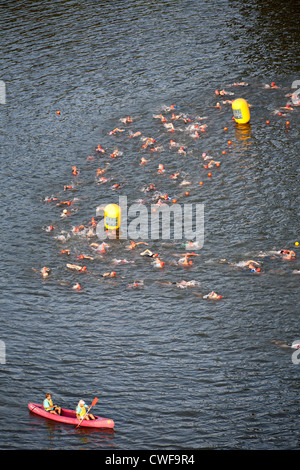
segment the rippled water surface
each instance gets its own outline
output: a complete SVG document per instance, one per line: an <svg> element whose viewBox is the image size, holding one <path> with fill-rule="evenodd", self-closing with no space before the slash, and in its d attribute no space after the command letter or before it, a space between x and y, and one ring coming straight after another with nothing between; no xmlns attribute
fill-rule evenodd
<svg viewBox="0 0 300 470"><path fill-rule="evenodd" d="M0 338L6 349L0 365L0 445L2 449L111 449L118 450L171 449L299 449L299 365L292 362L292 349L278 347L273 340L291 343L299 338L299 274L299 250L294 244L299 238L299 109L283 111L295 80L300 80L298 56L300 31L286 2L188 1L50 1L41 6L38 1L0 2L1 51L0 78L6 85L6 104L0 104L1 168L1 313ZM90 222L98 207L126 195L129 205L141 199L150 207L152 193L142 192L150 183L179 203L204 203L204 244L188 269L174 264L185 250L177 240L145 240L166 263L162 271L152 266L151 259L139 256L144 246L127 251L128 240L111 240L106 254L86 263L89 273L75 273L66 269L66 262L79 264L78 254L94 255L89 243L99 241L74 235L72 228ZM74 408L80 397L90 403L96 395L99 400L93 412L115 420L115 431L86 431L49 422L28 413L28 401L41 402L48 391L64 408ZM232 119L231 105L223 100L243 97L250 103L251 119L249 126L237 126ZM61 218L62 207L44 201L53 195L62 200L75 199L71 217ZM289 261L260 255L283 249L294 249L297 260ZM221 163L209 179L201 153L205 152ZM251 259L261 262L261 274L246 272L238 263ZM199 122L208 124L198 139L193 137L188 125ZM96 184L96 170L108 164L107 184ZM196 279L201 285L183 290L170 283ZM159 150L143 149L141 137L154 137ZM171 104L180 107L174 111L191 119L190 123L172 120ZM220 301L207 301L200 296L214 290L223 297ZM172 134L156 116L162 114L175 126ZM185 156L169 145L171 139L188 149ZM44 281L37 272L44 266L51 267L51 275ZM235 96L216 97L215 89L232 91ZM103 279L100 274L116 270L116 279ZM128 284L143 279L145 287L132 289ZM126 259L132 263L113 265L113 259ZM244 81L250 85L230 88L231 83ZM72 234L65 244L54 237ZM133 123L124 125L120 119L131 115ZM115 158L109 157L116 147L123 154ZM76 178L71 174L74 164L81 172ZM94 151L99 144L107 151L104 155ZM71 289L75 282L81 282L82 291ZM265 89L273 80L281 88ZM157 174L158 164L165 166L165 174ZM64 191L64 185L72 184L76 191ZM109 135L114 128L122 128L125 132ZM61 254L62 249L71 249L70 257ZM179 171L177 181L169 176ZM121 184L121 189L113 190L113 184ZM44 229L53 224L53 233ZM179 186L186 179L192 184ZM143 156L149 163L140 165ZM139 130L141 136L129 137Z"/></svg>

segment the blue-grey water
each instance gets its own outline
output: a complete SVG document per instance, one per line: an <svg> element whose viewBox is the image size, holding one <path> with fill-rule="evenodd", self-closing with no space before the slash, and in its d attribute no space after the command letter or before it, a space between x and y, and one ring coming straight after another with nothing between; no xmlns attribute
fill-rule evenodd
<svg viewBox="0 0 300 470"><path fill-rule="evenodd" d="M299 449L299 365L293 359L293 349L279 347L274 340L290 344L299 338L299 249L295 244L299 239L299 108L284 110L296 80L300 80L298 22L287 2L159 0L81 1L70 0L42 2L25 0L0 2L0 78L6 85L5 103L0 104L1 168L1 279L0 449L99 449L103 450L262 449ZM149 205L151 194L141 191L151 183L180 203L204 204L204 245L187 269L173 263L184 250L176 240L144 240L166 263L163 270L152 267L151 259L139 256L145 245L126 251L129 240L111 240L106 255L85 261L89 273L75 273L66 269L66 263L83 264L76 257L82 253L94 256L90 243L100 241L76 236L71 227L88 224L96 214L96 208L126 195L130 204L144 198ZM64 408L74 408L81 397L89 404L96 395L99 399L93 413L114 419L116 431L89 431L51 423L29 413L28 402L41 403L47 391ZM232 119L231 99L242 97L250 103L251 120L249 126L237 126ZM172 121L169 106L176 105L175 115L185 114L194 124L200 116L208 126L194 139L183 120ZM53 195L60 201L77 199L70 209L72 215L64 219L56 202L44 202ZM261 263L261 274L251 273L237 265L251 259ZM203 151L222 164L211 169L212 177L208 178L202 155ZM297 259L289 261L267 255L284 249L294 249ZM155 137L159 151L143 150L141 137ZM109 164L106 184L96 184L96 170ZM162 283L196 280L201 285L184 289ZM214 290L223 297L218 301L205 300L198 295ZM188 149L185 156L169 145L171 139ZM172 134L156 116L162 114L176 130ZM44 265L52 269L48 279L43 279L38 272ZM118 277L104 280L100 274L114 270ZM235 95L215 96L215 89L231 91ZM126 259L135 263L113 265L113 259ZM127 285L142 280L145 287L133 289ZM65 243L54 238L62 234L71 235ZM109 157L116 147L123 154L115 158ZM129 125L119 121L129 115L134 121ZM83 286L81 292L71 289L77 281ZM267 89L263 86L274 81L279 88ZM158 164L165 166L165 174L157 174ZM231 87L234 82L247 82L248 86ZM77 166L81 174L73 177L72 166ZM109 135L114 128L122 128L125 132ZM64 191L64 186L73 184L76 191ZM106 150L105 154L94 151L99 144ZM169 177L175 171L181 173L176 181ZM70 256L60 254L62 249L70 249ZM121 189L113 190L112 184L121 184ZM140 166L142 156L150 161ZM179 187L185 179L192 184ZM129 137L138 130L142 136ZM45 231L50 224L55 231Z"/></svg>

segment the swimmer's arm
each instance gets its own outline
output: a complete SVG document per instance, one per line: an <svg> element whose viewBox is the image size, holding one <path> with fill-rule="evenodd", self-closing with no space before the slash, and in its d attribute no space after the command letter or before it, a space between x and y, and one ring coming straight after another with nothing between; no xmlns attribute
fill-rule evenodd
<svg viewBox="0 0 300 470"><path fill-rule="evenodd" d="M246 262L245 265L248 266L250 264L255 263L253 264L259 265L259 263L253 260L250 260Z"/></svg>

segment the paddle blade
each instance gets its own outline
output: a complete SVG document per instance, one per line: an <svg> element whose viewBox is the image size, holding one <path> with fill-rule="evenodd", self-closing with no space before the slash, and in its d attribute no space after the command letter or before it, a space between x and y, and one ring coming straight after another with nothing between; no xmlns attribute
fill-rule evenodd
<svg viewBox="0 0 300 470"><path fill-rule="evenodd" d="M91 407L92 407L98 402L98 398L96 396L92 402Z"/></svg>

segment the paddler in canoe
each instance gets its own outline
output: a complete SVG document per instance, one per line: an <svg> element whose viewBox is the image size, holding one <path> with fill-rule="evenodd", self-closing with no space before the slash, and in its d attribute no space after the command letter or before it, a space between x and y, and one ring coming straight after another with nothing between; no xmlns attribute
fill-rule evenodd
<svg viewBox="0 0 300 470"><path fill-rule="evenodd" d="M85 404L84 400L81 399L78 403L77 407L76 408L76 417L80 420L82 421L84 419L89 420L89 419L93 420L96 418L90 412L89 414L90 407L89 407Z"/></svg>
<svg viewBox="0 0 300 470"><path fill-rule="evenodd" d="M47 411L53 414L56 414L61 415L61 407L57 407L59 406L53 404L51 396L51 394L47 393L44 400L43 404L45 411Z"/></svg>

